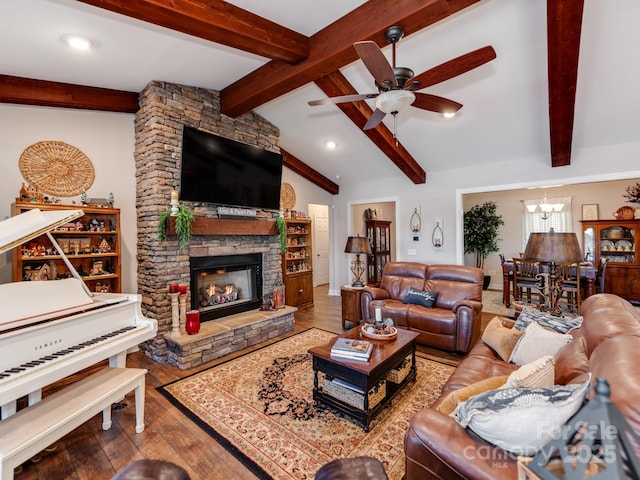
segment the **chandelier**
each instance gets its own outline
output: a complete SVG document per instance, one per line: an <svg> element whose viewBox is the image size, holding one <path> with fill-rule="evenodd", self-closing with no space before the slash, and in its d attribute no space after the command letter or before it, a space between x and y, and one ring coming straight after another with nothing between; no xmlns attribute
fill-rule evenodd
<svg viewBox="0 0 640 480"><path fill-rule="evenodd" d="M564 207L564 203L548 203L546 192L543 198L542 203L526 203L526 207L530 213L534 213L538 212L541 213L541 219L546 220L550 218L552 214L562 211Z"/></svg>

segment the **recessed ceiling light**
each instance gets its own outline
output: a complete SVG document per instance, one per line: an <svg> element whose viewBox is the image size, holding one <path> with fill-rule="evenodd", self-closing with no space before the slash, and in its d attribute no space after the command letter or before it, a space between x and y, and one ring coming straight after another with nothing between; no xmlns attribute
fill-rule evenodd
<svg viewBox="0 0 640 480"><path fill-rule="evenodd" d="M448 119L455 117L456 113L454 112L445 112L444 111L443 116Z"/></svg>
<svg viewBox="0 0 640 480"><path fill-rule="evenodd" d="M325 142L325 147L330 150L332 150L336 148L336 146L337 146L335 141L330 140Z"/></svg>
<svg viewBox="0 0 640 480"><path fill-rule="evenodd" d="M64 35L62 38L63 43L75 49L80 50L89 50L92 46L92 42L88 39L84 37L77 35L72 35Z"/></svg>

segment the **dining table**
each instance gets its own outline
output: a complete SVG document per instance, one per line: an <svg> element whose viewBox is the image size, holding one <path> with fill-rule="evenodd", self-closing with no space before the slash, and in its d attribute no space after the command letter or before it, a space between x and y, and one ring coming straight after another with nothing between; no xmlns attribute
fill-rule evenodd
<svg viewBox="0 0 640 480"><path fill-rule="evenodd" d="M597 267L591 262L580 262L580 277L585 280L583 288L583 298L587 298L595 293L595 281L597 273ZM507 308L511 306L511 287L514 275L514 264L513 260L507 260L502 263L503 279L503 302ZM549 263L542 263L542 273L548 273Z"/></svg>

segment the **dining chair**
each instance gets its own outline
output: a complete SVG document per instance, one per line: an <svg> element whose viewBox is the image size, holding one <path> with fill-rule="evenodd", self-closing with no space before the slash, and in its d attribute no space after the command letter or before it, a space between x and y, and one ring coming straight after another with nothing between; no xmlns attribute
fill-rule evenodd
<svg viewBox="0 0 640 480"><path fill-rule="evenodd" d="M540 261L528 260L520 258L513 258L514 267L513 286L513 291L514 301L521 302L531 303L531 294L534 289L538 291L538 296L541 303L543 300L543 296L540 290L539 285L540 280L537 276L542 273Z"/></svg>
<svg viewBox="0 0 640 480"><path fill-rule="evenodd" d="M606 293L605 286L605 277L607 264L608 260L605 258L601 260L599 264L598 264L596 276L594 284L596 293Z"/></svg>
<svg viewBox="0 0 640 480"><path fill-rule="evenodd" d="M560 262L556 264L556 277L561 285L561 292L559 301L565 304L569 312L579 314L582 300L582 290L580 268L580 263Z"/></svg>

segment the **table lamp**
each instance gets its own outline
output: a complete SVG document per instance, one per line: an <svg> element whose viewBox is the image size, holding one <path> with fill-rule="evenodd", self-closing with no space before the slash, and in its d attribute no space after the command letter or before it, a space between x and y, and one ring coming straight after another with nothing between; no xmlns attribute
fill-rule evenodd
<svg viewBox="0 0 640 480"><path fill-rule="evenodd" d="M364 285L362 280L362 276L365 270L363 263L360 259L360 254L364 253L367 254L371 254L371 248L367 238L358 236L349 236L345 248L345 253L349 253L356 254L356 260L351 261L351 270L354 276L352 284L353 287L363 287Z"/></svg>
<svg viewBox="0 0 640 480"><path fill-rule="evenodd" d="M523 259L534 260L549 264L549 296L548 301L549 305L544 307L553 315L559 316L562 312L558 303L562 290L562 279L559 279L556 274L556 263L563 262L577 263L581 262L583 257L577 237L575 233L555 233L552 228L549 233L531 233L523 256Z"/></svg>

